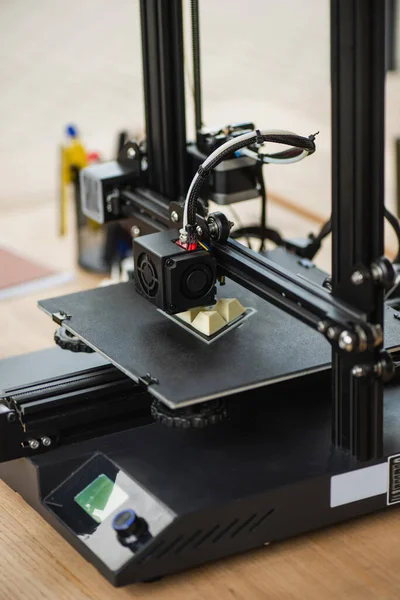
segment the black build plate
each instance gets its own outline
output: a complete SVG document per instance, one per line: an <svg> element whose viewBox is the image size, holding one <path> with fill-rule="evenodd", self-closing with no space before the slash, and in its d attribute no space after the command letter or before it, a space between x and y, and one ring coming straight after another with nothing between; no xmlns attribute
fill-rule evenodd
<svg viewBox="0 0 400 600"><path fill-rule="evenodd" d="M114 285L42 301L38 305L49 314L63 311L72 316L62 324L135 381L149 374L159 382L149 386L149 392L173 409L254 388L329 368L331 356L330 345L321 335L287 314L236 284L229 281L219 291L219 297L237 297L243 306L254 308L256 312L236 328L209 345L164 315L137 293L133 282ZM386 347L400 346L400 322L393 318L391 308L386 310L391 312L386 320L391 325L386 334Z"/></svg>

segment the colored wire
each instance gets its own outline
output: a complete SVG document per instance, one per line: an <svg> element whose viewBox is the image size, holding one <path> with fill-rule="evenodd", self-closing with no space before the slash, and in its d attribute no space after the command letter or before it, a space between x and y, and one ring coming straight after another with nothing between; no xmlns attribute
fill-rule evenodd
<svg viewBox="0 0 400 600"><path fill-rule="evenodd" d="M199 241L197 243L204 249L208 252L211 250L203 243Z"/></svg>

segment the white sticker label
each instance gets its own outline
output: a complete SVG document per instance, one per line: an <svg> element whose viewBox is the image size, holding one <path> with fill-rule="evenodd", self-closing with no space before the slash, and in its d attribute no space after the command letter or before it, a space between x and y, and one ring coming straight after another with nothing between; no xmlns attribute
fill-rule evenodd
<svg viewBox="0 0 400 600"><path fill-rule="evenodd" d="M400 503L400 455L393 455L388 458L388 469L389 481L387 497L387 503L388 505Z"/></svg>
<svg viewBox="0 0 400 600"><path fill-rule="evenodd" d="M360 469L334 476L331 479L330 507L340 506L368 498L383 494L387 494L388 490L388 467L387 462L384 463Z"/></svg>

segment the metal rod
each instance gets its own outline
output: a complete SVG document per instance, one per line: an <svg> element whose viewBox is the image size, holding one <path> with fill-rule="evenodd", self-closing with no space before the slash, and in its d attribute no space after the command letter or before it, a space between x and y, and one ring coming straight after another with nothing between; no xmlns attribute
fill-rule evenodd
<svg viewBox="0 0 400 600"><path fill-rule="evenodd" d="M198 0L191 0L191 14L192 36L192 46L193 68L193 90L194 98L195 120L196 135L202 127L202 101L201 78L201 71L200 38L199 6Z"/></svg>

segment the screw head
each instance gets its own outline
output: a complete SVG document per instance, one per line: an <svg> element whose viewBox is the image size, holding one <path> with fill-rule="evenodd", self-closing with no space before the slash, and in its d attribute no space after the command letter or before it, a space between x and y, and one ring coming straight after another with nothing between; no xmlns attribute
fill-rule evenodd
<svg viewBox="0 0 400 600"><path fill-rule="evenodd" d="M7 421L10 423L14 423L16 420L16 413L14 412L9 412L7 416Z"/></svg>
<svg viewBox="0 0 400 600"><path fill-rule="evenodd" d="M336 335L336 331L334 327L329 327L327 330L327 337L332 340L335 339Z"/></svg>
<svg viewBox="0 0 400 600"><path fill-rule="evenodd" d="M165 265L170 268L171 268L175 265L175 261L171 259L167 259L165 263Z"/></svg>
<svg viewBox="0 0 400 600"><path fill-rule="evenodd" d="M172 211L170 215L170 217L171 221L175 223L178 222L179 218L179 216L177 212L176 211Z"/></svg>
<svg viewBox="0 0 400 600"><path fill-rule="evenodd" d="M131 228L131 234L133 238L135 238L139 236L141 232L140 228L136 225Z"/></svg>
<svg viewBox="0 0 400 600"><path fill-rule="evenodd" d="M328 277L326 277L322 285L326 289L330 292L332 292L332 279L329 275Z"/></svg>
<svg viewBox="0 0 400 600"><path fill-rule="evenodd" d="M127 156L131 159L135 157L136 156L136 152L134 148L133 147L129 147L127 150Z"/></svg>
<svg viewBox="0 0 400 600"><path fill-rule="evenodd" d="M38 440L36 439L30 439L28 442L29 447L33 450L37 450L39 448L40 444Z"/></svg>
<svg viewBox="0 0 400 600"><path fill-rule="evenodd" d="M47 436L43 436L41 439L43 446L47 447L51 445L52 443L52 442L51 438Z"/></svg>
<svg viewBox="0 0 400 600"><path fill-rule="evenodd" d="M198 236L198 237L202 237L203 233L203 232L202 228L198 225L196 228L196 232Z"/></svg>
<svg viewBox="0 0 400 600"><path fill-rule="evenodd" d="M318 324L317 328L320 333L325 333L327 329L327 323L324 321L320 321Z"/></svg>
<svg viewBox="0 0 400 600"><path fill-rule="evenodd" d="M357 270L355 271L354 271L351 277L351 280L354 285L358 286L364 283L365 279L364 275L361 271Z"/></svg>
<svg viewBox="0 0 400 600"><path fill-rule="evenodd" d="M344 331L340 334L338 342L339 346L339 347L347 352L352 352L354 348L354 344L352 336L350 335L348 331Z"/></svg>
<svg viewBox="0 0 400 600"><path fill-rule="evenodd" d="M352 370L352 374L354 377L359 378L363 376L364 374L364 370L362 366L358 365L355 365Z"/></svg>

